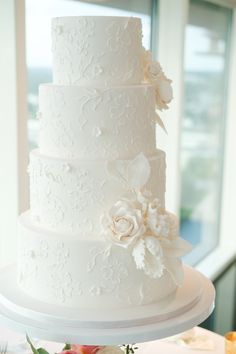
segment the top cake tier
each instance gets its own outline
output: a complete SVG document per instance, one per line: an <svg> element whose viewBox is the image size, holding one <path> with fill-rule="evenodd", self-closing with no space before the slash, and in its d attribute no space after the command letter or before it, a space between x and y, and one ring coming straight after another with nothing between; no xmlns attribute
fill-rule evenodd
<svg viewBox="0 0 236 354"><path fill-rule="evenodd" d="M53 64L53 82L56 84L69 84L85 86L102 85L106 86L113 85L140 84L143 76L142 67L142 33L141 20L137 18L123 17L100 17L84 16L82 17L66 17L54 18L52 21L52 42Z"/></svg>

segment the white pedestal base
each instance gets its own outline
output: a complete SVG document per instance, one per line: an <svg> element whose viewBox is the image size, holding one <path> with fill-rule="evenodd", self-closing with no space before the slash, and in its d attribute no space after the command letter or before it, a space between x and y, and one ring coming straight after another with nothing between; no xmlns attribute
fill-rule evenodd
<svg viewBox="0 0 236 354"><path fill-rule="evenodd" d="M52 341L73 343L106 345L149 341L173 335L184 331L197 325L206 319L210 314L214 307L215 292L212 283L200 273L189 267L185 267L185 280L183 286L169 299L160 303L137 307L138 308L104 312L83 310L77 311L70 308L49 305L38 301L31 298L26 295L18 288L16 280L16 267L12 266L0 272L0 320L12 328L26 333L30 336Z"/></svg>

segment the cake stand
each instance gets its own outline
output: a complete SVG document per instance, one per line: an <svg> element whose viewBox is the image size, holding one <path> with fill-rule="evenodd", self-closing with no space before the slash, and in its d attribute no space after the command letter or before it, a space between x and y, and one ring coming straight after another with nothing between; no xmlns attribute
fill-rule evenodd
<svg viewBox="0 0 236 354"><path fill-rule="evenodd" d="M185 280L183 286L178 289L171 297L157 304L145 305L130 309L108 310L110 311L82 310L75 313L72 309L59 306L48 305L42 302L34 300L26 295L18 288L16 280L16 266L11 266L0 271L0 321L12 328L21 332L27 333L30 337L34 337L45 340L60 342L89 344L90 345L115 345L125 343L145 342L170 336L184 331L197 325L205 320L212 313L214 306L215 291L211 282L199 272L187 266L184 267L185 275Z"/></svg>

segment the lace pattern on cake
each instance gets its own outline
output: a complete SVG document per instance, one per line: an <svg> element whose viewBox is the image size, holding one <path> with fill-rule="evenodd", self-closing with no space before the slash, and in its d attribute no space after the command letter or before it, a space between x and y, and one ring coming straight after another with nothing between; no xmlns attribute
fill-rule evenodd
<svg viewBox="0 0 236 354"><path fill-rule="evenodd" d="M35 152L31 152L30 163L28 170L30 175L30 200L32 220L35 225L55 231L59 228L61 232L68 232L75 235L80 238L86 238L93 234L99 236L101 230L99 221L101 209L105 211L108 205L112 205L119 196L126 195L129 191L130 187L123 179L111 179L109 172L110 164L106 161L102 162L73 160L63 160L47 158ZM165 176L165 155L160 152L150 160L153 172L149 185L151 190L157 194L164 206ZM124 168L129 164L129 160L118 160L115 162Z"/></svg>
<svg viewBox="0 0 236 354"><path fill-rule="evenodd" d="M40 110L41 114L39 138L41 152L47 155L63 158L92 158L107 159L128 158L137 154L140 150L144 151L148 154L153 154L155 150L155 117L154 110L155 106L154 97L154 92L150 86L146 91L143 87L120 89L122 88L108 89L78 88L60 87L55 90L54 86L46 85L42 85L40 91Z"/></svg>
<svg viewBox="0 0 236 354"><path fill-rule="evenodd" d="M104 247L90 247L88 255L91 257L84 266L84 272L83 281L80 277L78 272L72 266L74 257L62 241L54 244L41 239L39 242L43 247L39 250L36 242L35 245L24 242L21 246L19 283L26 288L30 288L32 282L39 284L39 286L46 286L50 293L51 298L55 303L62 304L66 304L73 299L83 296L89 298L106 296L108 294L114 296L114 302L118 303L126 303L134 305L144 304L148 301L152 301L152 290L149 295L147 294L156 284L151 284L148 278L144 279L138 286L135 292L130 290L131 285L129 281L130 272L124 264L127 264L126 254L123 251L119 254L111 245Z"/></svg>
<svg viewBox="0 0 236 354"><path fill-rule="evenodd" d="M130 52L141 54L141 25L139 20L125 19L122 21L104 21L102 22L84 17L79 19L74 18L70 22L59 18L53 21L52 32L52 40L53 44L52 49L54 60L53 70L55 83L64 84L79 84L83 82L91 83L95 82L99 82L106 85L112 83L140 82L141 74L140 58L130 55ZM96 33L100 33L99 41L100 45L94 40Z"/></svg>
<svg viewBox="0 0 236 354"><path fill-rule="evenodd" d="M41 225L46 225L52 229L65 225L68 231L79 230L86 227L87 232L92 232L94 227L93 221L89 218L87 210L93 208L94 204L98 208L104 207L104 199L103 188L106 183L106 179L100 179L93 177L89 171L84 168L74 168L68 163L59 162L55 161L55 163L49 159L43 161L39 158L35 158L31 160L29 167L30 179L31 205L32 215L34 222Z"/></svg>

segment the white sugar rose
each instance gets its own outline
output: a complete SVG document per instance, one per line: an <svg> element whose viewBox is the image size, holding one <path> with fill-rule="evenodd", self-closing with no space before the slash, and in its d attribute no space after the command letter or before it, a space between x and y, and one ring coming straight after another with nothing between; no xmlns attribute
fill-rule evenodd
<svg viewBox="0 0 236 354"><path fill-rule="evenodd" d="M97 352L97 354L124 354L124 352L120 347L116 346L106 346L104 347Z"/></svg>
<svg viewBox="0 0 236 354"><path fill-rule="evenodd" d="M168 237L169 235L169 227L168 216L166 215L150 215L149 217L148 224L153 234L158 237Z"/></svg>
<svg viewBox="0 0 236 354"><path fill-rule="evenodd" d="M142 213L131 201L121 200L116 202L114 206L110 209L109 214L102 217L102 224L106 235L116 243L123 247L127 247L135 240L140 237L144 234L146 229L144 223Z"/></svg>
<svg viewBox="0 0 236 354"><path fill-rule="evenodd" d="M173 92L171 84L171 80L170 80L163 74L160 78L160 80L155 83L156 102L157 108L161 110L163 109L167 109L169 108L168 105L173 98Z"/></svg>
<svg viewBox="0 0 236 354"><path fill-rule="evenodd" d="M158 110L168 109L168 104L173 98L173 92L171 84L172 81L166 77L159 62L153 61L151 56L151 52L144 49L143 52L143 68L144 82L148 82L153 84L155 88L156 100L156 105Z"/></svg>
<svg viewBox="0 0 236 354"><path fill-rule="evenodd" d="M178 235L179 229L177 217L164 209L157 197L153 199L151 192L145 189L151 173L151 167L149 161L142 152L135 159L127 164L116 161L108 164L108 171L114 176L121 179L129 188L126 199L122 199L116 202L102 219L102 224L104 231L104 235L117 245L125 248L129 247L129 252L128 256L132 256L137 269L144 271L150 278L160 278L164 271L168 271L177 285L182 284L184 278L183 269L179 258L191 250L190 245ZM160 67L156 66L157 74ZM165 77L162 72L161 77Z"/></svg>
<svg viewBox="0 0 236 354"><path fill-rule="evenodd" d="M158 199L154 199L153 201L148 204L147 215L147 222L148 226L152 233L154 235L158 237L167 237L169 236L170 228L170 224L168 215L164 209L162 208Z"/></svg>
<svg viewBox="0 0 236 354"><path fill-rule="evenodd" d="M145 74L145 75L148 80L149 81L154 82L161 79L164 74L163 75L162 69L159 63L160 62L151 61L147 67Z"/></svg>
<svg viewBox="0 0 236 354"><path fill-rule="evenodd" d="M147 78L145 77L147 70L148 72L148 67L150 63L152 60L152 55L150 50L146 50L143 46L142 62L142 64L144 76L145 80Z"/></svg>
<svg viewBox="0 0 236 354"><path fill-rule="evenodd" d="M179 220L176 215L173 214L169 212L166 212L168 216L169 222L169 237L173 239L179 237Z"/></svg>

